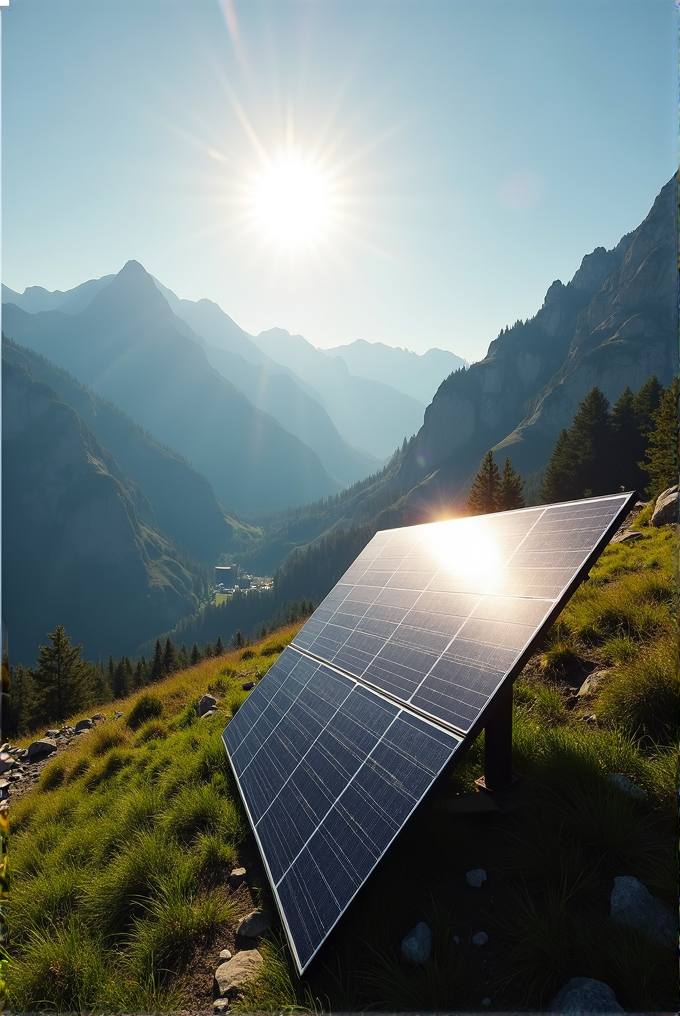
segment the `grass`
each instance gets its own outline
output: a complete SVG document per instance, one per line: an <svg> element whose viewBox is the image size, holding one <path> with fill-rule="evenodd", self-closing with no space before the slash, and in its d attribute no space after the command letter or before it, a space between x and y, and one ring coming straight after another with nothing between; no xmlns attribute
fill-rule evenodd
<svg viewBox="0 0 680 1016"><path fill-rule="evenodd" d="M423 806L375 871L302 981L297 978L280 928L262 946L264 970L232 1007L235 1011L478 1010L486 996L495 1010L545 1009L556 990L572 976L591 976L611 984L621 1005L633 1012L674 1009L676 990L670 953L609 919L609 897L615 875L635 875L657 896L673 906L677 891L673 819L676 798L675 729L675 634L672 546L668 531L652 531L638 520L641 541L610 547L561 615L542 655L534 658L514 686L513 765L532 792L528 807L492 816L446 815ZM46 765L37 789L12 806L12 928L15 957L8 976L14 1010L54 1008L148 1011L202 1008L186 987L191 970L205 966L206 985L216 964L216 947L232 934L245 902L229 888L227 876L234 865L256 866L254 847L220 739L221 730L248 696L240 685L252 676L254 658L261 676L294 635L294 627L242 652L210 659L120 704L124 719L105 723ZM421 968L399 960L400 939L422 919L433 931L433 957ZM450 777L449 792L471 791L483 767L483 733ZM570 693L594 669L608 672L596 694L583 706ZM622 772L648 793L646 802L627 797L608 778ZM195 706L207 689L219 699L217 716L199 721ZM247 905L273 906L264 874ZM469 889L464 872L483 866L489 877L482 889ZM478 930L487 930L490 944L479 950L469 941ZM586 710L598 715L591 725L579 719Z"/></svg>

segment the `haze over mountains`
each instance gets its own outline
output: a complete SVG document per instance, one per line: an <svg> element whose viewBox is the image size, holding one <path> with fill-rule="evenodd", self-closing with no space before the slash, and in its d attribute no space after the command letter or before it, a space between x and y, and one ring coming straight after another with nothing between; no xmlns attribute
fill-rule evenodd
<svg viewBox="0 0 680 1016"><path fill-rule="evenodd" d="M33 287L18 295L3 287L3 332L23 348L7 347L5 413L11 414L4 438L4 584L12 590L14 642L29 650L56 624L74 622L73 635L90 653L129 652L194 609L206 576L199 562L213 563L223 554L243 560L255 573L272 572L292 549L308 546L317 556L281 572L291 597L321 597L345 561L375 529L453 514L465 501L467 487L489 447L527 476L545 467L560 430L570 424L580 400L596 383L613 402L628 384L636 392L653 373L667 386L677 368L677 312L675 282L675 179L661 191L645 221L610 251L600 248L586 256L571 282L554 281L535 317L502 330L482 361L460 370L453 355L433 350L422 356L358 341L326 352L279 328L250 337L213 302L180 300L132 261L115 276L87 282L64 294ZM316 505L288 520L279 513L261 532L238 517L249 509L279 509L314 501ZM100 573L105 576L106 600L81 596L80 588L94 589ZM106 603L106 614L122 624L107 626L92 603ZM415 437L380 471L380 463L411 434ZM47 572L35 610L35 579ZM337 497L342 488L370 474L377 474ZM434 388L428 408L417 397Z"/></svg>

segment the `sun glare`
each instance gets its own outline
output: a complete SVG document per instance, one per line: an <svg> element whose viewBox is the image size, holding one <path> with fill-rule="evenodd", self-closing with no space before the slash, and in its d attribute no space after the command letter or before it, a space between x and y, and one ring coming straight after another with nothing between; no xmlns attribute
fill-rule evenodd
<svg viewBox="0 0 680 1016"><path fill-rule="evenodd" d="M490 535L487 527L476 523L475 519L467 519L462 526L460 520L446 521L430 525L427 529L425 544L430 554L451 576L465 581L468 586L473 585L481 589L496 573L501 563L500 550L495 540Z"/></svg>
<svg viewBox="0 0 680 1016"><path fill-rule="evenodd" d="M270 240L287 247L299 247L320 240L332 224L334 208L334 194L328 177L321 168L312 161L293 155L287 155L267 164L254 183L250 196L251 211L258 229Z"/></svg>

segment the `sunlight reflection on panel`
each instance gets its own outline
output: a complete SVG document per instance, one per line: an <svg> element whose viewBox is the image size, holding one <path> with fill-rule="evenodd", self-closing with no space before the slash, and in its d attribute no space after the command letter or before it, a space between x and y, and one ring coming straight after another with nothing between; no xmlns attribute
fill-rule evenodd
<svg viewBox="0 0 680 1016"><path fill-rule="evenodd" d="M498 571L503 563L503 556L498 542L489 531L489 526L470 518L461 526L461 520L449 520L427 526L422 542L422 546L447 574L456 579L474 581L475 585L490 580Z"/></svg>

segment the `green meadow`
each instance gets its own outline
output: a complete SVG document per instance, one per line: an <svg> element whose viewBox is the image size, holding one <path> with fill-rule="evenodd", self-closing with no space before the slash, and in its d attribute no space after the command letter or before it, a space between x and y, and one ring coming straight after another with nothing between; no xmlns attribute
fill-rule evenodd
<svg viewBox="0 0 680 1016"><path fill-rule="evenodd" d="M295 975L279 925L258 945L265 958L264 970L232 1007L234 1011L465 1010L539 1009L572 976L594 977L610 984L624 1009L639 1011L669 1010L677 1005L673 954L609 918L609 897L616 875L635 875L656 896L675 906L676 689L675 544L671 528L652 529L644 512L635 524L642 538L609 547L557 621L544 648L534 656L515 684L513 765L526 793L523 807L487 814L459 815L425 801L352 905L302 981ZM222 947L234 948L235 923L254 906L274 907L220 738L221 731L247 696L240 684L265 674L299 626L292 626L242 651L210 659L115 704L123 718L108 719L46 764L37 787L11 803L10 1007L15 1011L62 1010L156 1011L212 1009L212 977ZM433 956L419 967L399 961L400 939L421 919L433 929ZM450 777L449 796L472 789L482 771L483 735ZM621 772L646 791L646 801L629 797L608 779ZM198 720L196 702L207 690L219 700L215 717ZM585 700L574 695L588 674L605 672L594 695ZM488 877L481 889L467 886L465 872L484 867ZM232 891L227 876L239 864L247 868L247 883ZM483 929L489 944L476 949L470 938Z"/></svg>

